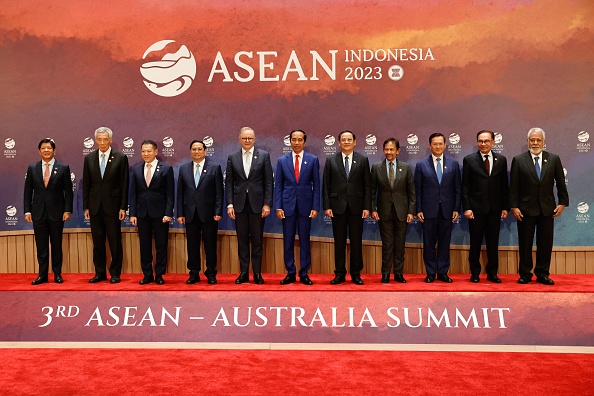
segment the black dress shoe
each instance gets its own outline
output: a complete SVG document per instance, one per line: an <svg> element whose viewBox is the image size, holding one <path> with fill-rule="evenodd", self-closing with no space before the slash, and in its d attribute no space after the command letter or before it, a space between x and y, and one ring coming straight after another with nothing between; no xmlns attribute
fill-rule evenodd
<svg viewBox="0 0 594 396"><path fill-rule="evenodd" d="M427 274L425 279L424 282L427 283L433 283L435 280L435 274Z"/></svg>
<svg viewBox="0 0 594 396"><path fill-rule="evenodd" d="M162 275L156 275L155 279L155 283L158 285L162 285L166 283L165 282Z"/></svg>
<svg viewBox="0 0 594 396"><path fill-rule="evenodd" d="M488 275L487 276L487 280L493 283L502 283L501 279L495 274L490 274Z"/></svg>
<svg viewBox="0 0 594 396"><path fill-rule="evenodd" d="M155 281L156 280L152 277L154 276L146 276L138 283L141 285L143 285L151 283Z"/></svg>
<svg viewBox="0 0 594 396"><path fill-rule="evenodd" d="M105 275L95 275L95 276L91 278L88 282L91 283L97 283L103 281L107 281L107 276Z"/></svg>
<svg viewBox="0 0 594 396"><path fill-rule="evenodd" d="M249 276L248 272L241 272L237 279L235 281L236 284L240 284L247 283L249 280Z"/></svg>
<svg viewBox="0 0 594 396"><path fill-rule="evenodd" d="M217 284L217 280L215 275L207 275L207 283L210 284Z"/></svg>
<svg viewBox="0 0 594 396"><path fill-rule="evenodd" d="M62 284L64 281L62 276L60 275L62 274L55 274L54 277L54 282L60 284Z"/></svg>
<svg viewBox="0 0 594 396"><path fill-rule="evenodd" d="M451 283L454 281L446 274L438 274L438 276L437 278L441 281L447 283Z"/></svg>
<svg viewBox="0 0 594 396"><path fill-rule="evenodd" d="M528 276L524 277L520 277L517 282L519 284L527 284L532 281L531 277L527 277Z"/></svg>
<svg viewBox="0 0 594 396"><path fill-rule="evenodd" d="M364 283L360 276L361 275L352 275L351 278L351 282L355 284L356 285L364 285Z"/></svg>
<svg viewBox="0 0 594 396"><path fill-rule="evenodd" d="M38 276L33 282L32 280L32 285L37 285L49 282L47 277Z"/></svg>
<svg viewBox="0 0 594 396"><path fill-rule="evenodd" d="M121 280L119 276L112 276L110 280L111 285L112 284L115 284L120 283Z"/></svg>
<svg viewBox="0 0 594 396"><path fill-rule="evenodd" d="M478 275L471 275L470 280L470 282L475 283L479 283L480 281L480 279Z"/></svg>
<svg viewBox="0 0 594 396"><path fill-rule="evenodd" d="M335 275L334 279L330 281L330 284L334 285L344 283L346 280L345 275Z"/></svg>
<svg viewBox="0 0 594 396"><path fill-rule="evenodd" d="M553 285L555 284L553 280L546 276L545 277L541 277L537 276L536 281L537 282L546 285Z"/></svg>
<svg viewBox="0 0 594 396"><path fill-rule="evenodd" d="M389 283L390 279L390 274L382 274L381 281L381 283L385 283L383 284Z"/></svg>
<svg viewBox="0 0 594 396"><path fill-rule="evenodd" d="M394 280L399 283L407 283L406 279L404 278L402 274L394 274Z"/></svg>
<svg viewBox="0 0 594 396"><path fill-rule="evenodd" d="M264 280L261 275L261 273L253 273L254 283L260 285L264 284Z"/></svg>
<svg viewBox="0 0 594 396"><path fill-rule="evenodd" d="M200 277L198 272L195 272L191 271L188 279L186 282L186 284L194 284L200 282Z"/></svg>
<svg viewBox="0 0 594 396"><path fill-rule="evenodd" d="M290 275L286 275L286 277L280 281L280 284L283 285L291 284L296 282L296 275L294 274L288 274Z"/></svg>
<svg viewBox="0 0 594 396"><path fill-rule="evenodd" d="M308 275L304 275L306 276L300 277L300 283L301 283L305 285L313 285L313 283L311 279L310 279Z"/></svg>

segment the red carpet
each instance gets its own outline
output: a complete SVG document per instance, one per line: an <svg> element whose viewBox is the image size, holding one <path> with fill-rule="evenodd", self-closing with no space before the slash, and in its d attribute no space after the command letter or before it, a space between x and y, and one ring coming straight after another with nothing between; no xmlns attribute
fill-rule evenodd
<svg viewBox="0 0 594 396"><path fill-rule="evenodd" d="M87 282L94 274L63 274L65 283L56 285L51 274L49 283L36 286L30 284L36 278L36 274L3 274L0 279L0 290L20 291L27 290L41 290L82 291L86 290L113 291L148 291L152 290L165 291L213 290L222 291L366 291L403 291L469 292L557 292L594 293L594 275L550 275L557 283L553 286L547 286L532 282L526 286L517 284L518 275L499 275L504 283L498 284L487 282L483 274L480 284L470 283L468 274L451 274L454 283L446 284L439 281L429 284L423 282L425 274L404 274L409 283L401 284L392 281L388 284L381 284L381 275L361 275L366 285L358 286L351 283L349 276L346 283L339 285L329 285L333 275L310 275L315 285L307 286L298 283L282 286L278 284L284 275L279 274L264 274L265 285L257 285L252 282L241 285L234 284L237 274L222 274L217 276L218 284L208 285L203 275L200 283L186 286L185 282L188 276L183 274L173 274L165 275L166 284L161 286L154 284L142 285L137 284L142 278L142 274L122 274L122 283L116 284L101 282L95 285Z"/></svg>

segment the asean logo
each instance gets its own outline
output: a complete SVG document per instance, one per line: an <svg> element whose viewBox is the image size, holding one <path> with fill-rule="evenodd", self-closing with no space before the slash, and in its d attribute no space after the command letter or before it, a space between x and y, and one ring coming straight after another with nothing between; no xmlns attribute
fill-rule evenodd
<svg viewBox="0 0 594 396"><path fill-rule="evenodd" d="M94 144L94 140L90 137L86 137L83 142L84 147L88 149L92 148Z"/></svg>
<svg viewBox="0 0 594 396"><path fill-rule="evenodd" d="M209 148L213 145L214 141L214 139L210 136L206 136L203 138L203 142L206 147Z"/></svg>
<svg viewBox="0 0 594 396"><path fill-rule="evenodd" d="M335 143L335 137L331 135L326 135L324 139L325 144L328 146L334 145Z"/></svg>
<svg viewBox="0 0 594 396"><path fill-rule="evenodd" d="M588 204L584 202L580 202L577 207L577 209L580 214L584 214L588 212L589 210L589 206Z"/></svg>
<svg viewBox="0 0 594 396"><path fill-rule="evenodd" d="M144 83L151 92L163 97L173 97L179 95L188 90L195 78L196 74L196 63L193 55L185 45L180 45L175 52L168 52L163 55L160 60L147 62L141 65L140 72L144 79ZM161 40L151 45L145 52L142 59L145 59L149 54L163 50L169 45L176 42L173 40Z"/></svg>
<svg viewBox="0 0 594 396"><path fill-rule="evenodd" d="M409 134L407 137L407 142L409 145L413 145L417 144L418 140L418 136L415 134Z"/></svg>
<svg viewBox="0 0 594 396"><path fill-rule="evenodd" d="M17 211L16 207L11 205L8 205L6 209L6 214L11 217L14 217L16 215Z"/></svg>
<svg viewBox="0 0 594 396"><path fill-rule="evenodd" d="M495 134L494 132L495 138L495 144L500 144L502 142L503 138L502 134L496 132Z"/></svg>
<svg viewBox="0 0 594 396"><path fill-rule="evenodd" d="M291 146L291 144L290 135L286 135L283 140L284 145L287 146Z"/></svg>
<svg viewBox="0 0 594 396"><path fill-rule="evenodd" d="M377 140L376 136L372 134L368 134L365 139L367 145L375 145L375 144Z"/></svg>
<svg viewBox="0 0 594 396"><path fill-rule="evenodd" d="M450 144L458 144L460 141L460 137L458 133L451 133L449 136L449 140Z"/></svg>

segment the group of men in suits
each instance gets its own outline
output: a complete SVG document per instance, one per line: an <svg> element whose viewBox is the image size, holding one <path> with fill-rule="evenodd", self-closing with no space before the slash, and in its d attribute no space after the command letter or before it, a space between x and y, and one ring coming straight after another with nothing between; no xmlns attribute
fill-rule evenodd
<svg viewBox="0 0 594 396"><path fill-rule="evenodd" d="M451 232L463 206L470 230L470 282L480 282L480 251L484 237L487 248L486 279L498 284L498 245L500 222L511 211L517 221L520 256L518 284L529 283L532 277L532 241L536 230L537 241L536 281L546 285L554 284L549 275L554 225L553 221L569 203L562 165L557 155L544 151L545 131L533 127L528 133L529 151L514 157L511 168L511 185L508 181L506 157L493 152L494 132L484 130L477 134L478 151L465 157L462 172L457 161L445 155L446 143L443 133L434 133L429 138L430 155L417 163L414 175L410 166L397 158L400 148L398 140L390 137L383 144L384 159L370 168L367 156L355 151L356 135L347 129L338 135L340 152L326 160L323 178L320 182L318 158L305 151L307 136L304 130L294 130L289 135L292 151L279 158L274 181L269 153L255 147L256 135L251 127L243 127L238 135L242 149L228 156L224 189L221 167L206 159L207 146L196 139L189 145L192 161L180 166L177 188L177 222L186 226L189 277L186 284L200 282L200 241L204 241L207 282L216 285L217 241L218 221L222 218L223 194L226 189L227 213L236 224L240 272L235 284L249 282L249 265L251 260L254 284L262 284L262 248L264 221L274 207L277 217L282 220L286 276L280 283L284 285L296 282L312 286L310 240L311 222L318 214L321 193L324 213L331 219L334 237L335 275L330 284L346 282L346 254L347 236L350 241L349 273L353 284L364 285L361 275L363 267L362 240L364 220L369 216L378 222L382 243L382 283L389 283L392 270L396 282L406 283L403 273L406 231L415 214L422 224L426 282L453 282L449 276ZM172 167L158 160L158 145L150 139L142 143L142 161L133 166L129 174L127 156L111 148L113 134L109 128L101 127L95 131L96 150L85 156L83 174L83 211L91 226L95 275L89 283L107 281L105 239L111 250L110 283L119 283L123 258L120 222L125 218L128 204L131 224L138 227L143 278L139 284L163 283L167 265L168 234L174 206L174 176ZM39 262L39 276L32 284L46 283L48 279L50 243L54 281L62 284L61 268L62 260L61 240L64 223L72 212L72 186L69 167L55 160L55 142L50 138L41 140L38 147L42 160L28 166L24 198L26 221L33 222ZM294 247L296 232L300 241L300 269L296 269ZM153 270L152 243L155 239L156 258ZM557 188L558 204L554 192Z"/></svg>

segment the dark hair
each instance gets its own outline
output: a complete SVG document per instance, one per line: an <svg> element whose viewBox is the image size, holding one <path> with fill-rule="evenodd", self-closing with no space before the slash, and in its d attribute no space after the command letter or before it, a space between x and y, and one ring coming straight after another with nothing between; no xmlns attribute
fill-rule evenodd
<svg viewBox="0 0 594 396"><path fill-rule="evenodd" d="M38 150L40 150L42 145L42 144L46 143L50 143L51 146L54 151L56 147L54 140L51 138L45 138L41 140L38 145Z"/></svg>
<svg viewBox="0 0 594 396"><path fill-rule="evenodd" d="M431 134L429 138L429 143L431 144L433 139L437 137L442 137L445 143L446 140L444 135L441 133L438 132Z"/></svg>
<svg viewBox="0 0 594 396"><path fill-rule="evenodd" d="M394 143L397 149L400 149L399 141L395 138L389 138L385 140L383 144L383 149L389 143Z"/></svg>
<svg viewBox="0 0 594 396"><path fill-rule="evenodd" d="M149 139L142 141L141 148L144 145L152 145L153 149L157 150L157 143L154 141Z"/></svg>
<svg viewBox="0 0 594 396"><path fill-rule="evenodd" d="M303 135L304 142L306 142L307 138L306 132L300 129L295 129L297 130L292 130L290 133L290 139L292 139L292 134L295 132L299 132L303 133L304 137Z"/></svg>
<svg viewBox="0 0 594 396"><path fill-rule="evenodd" d="M205 151L206 149L207 151L207 148L203 141L202 140L198 140L196 139L194 140L193 140L190 144L189 148L192 149L192 146L196 143L200 143Z"/></svg>
<svg viewBox="0 0 594 396"><path fill-rule="evenodd" d="M355 135L352 131L348 130L345 130L341 132L338 135L338 140L340 141L342 134L346 133L350 133L353 137L353 140L356 140L356 136Z"/></svg>
<svg viewBox="0 0 594 396"><path fill-rule="evenodd" d="M477 141L478 139L480 135L480 134L487 133L491 134L491 139L494 140L495 140L495 133L491 131L486 130L482 130L477 133Z"/></svg>

